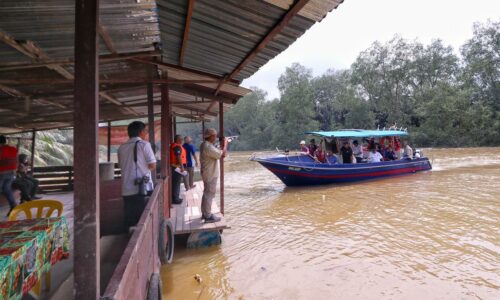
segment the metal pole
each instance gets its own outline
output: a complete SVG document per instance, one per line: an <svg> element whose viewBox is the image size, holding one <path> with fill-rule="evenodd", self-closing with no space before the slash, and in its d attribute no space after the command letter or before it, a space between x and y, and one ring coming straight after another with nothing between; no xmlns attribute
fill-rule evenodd
<svg viewBox="0 0 500 300"><path fill-rule="evenodd" d="M73 294L75 299L98 299L100 295L100 250L99 205L98 138L99 104L99 84L98 39L97 30L99 23L99 0L77 0L75 15L75 65L74 98L74 166L76 180L74 184L75 189L74 194L74 285Z"/></svg>
<svg viewBox="0 0 500 300"><path fill-rule="evenodd" d="M34 173L34 163L35 155L36 137L36 131L34 128L32 131L32 136L31 153L31 171L33 175Z"/></svg>
<svg viewBox="0 0 500 300"><path fill-rule="evenodd" d="M170 161L169 148L170 142L172 138L172 125L171 108L169 98L169 89L168 84L162 84L161 87L161 176L164 180L163 198L164 200L164 215L166 218L170 218L171 198L171 174Z"/></svg>
<svg viewBox="0 0 500 300"><path fill-rule="evenodd" d="M220 160L220 210L223 215L224 213L224 160L223 156ZM224 141L224 120L223 103L221 100L219 103L219 127L220 145L223 145Z"/></svg>
<svg viewBox="0 0 500 300"><path fill-rule="evenodd" d="M112 122L108 121L107 128L107 161L110 162L111 160L111 133L112 135L111 127L111 123Z"/></svg>

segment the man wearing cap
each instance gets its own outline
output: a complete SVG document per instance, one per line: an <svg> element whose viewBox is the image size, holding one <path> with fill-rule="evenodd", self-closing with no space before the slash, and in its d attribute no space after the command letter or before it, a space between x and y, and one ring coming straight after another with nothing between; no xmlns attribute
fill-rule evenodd
<svg viewBox="0 0 500 300"><path fill-rule="evenodd" d="M207 128L204 133L204 141L200 146L200 169L201 175L204 185L201 207L202 213L202 219L204 219L206 223L220 221L220 218L211 213L212 201L215 196L219 174L219 165L218 160L226 156L227 150L228 140L224 138L224 142L222 150L216 148L214 144L217 138L217 131L212 128Z"/></svg>
<svg viewBox="0 0 500 300"><path fill-rule="evenodd" d="M303 139L300 143L301 150L300 148L300 150L301 154L305 154L305 155L309 154L309 149L306 145L305 141Z"/></svg>

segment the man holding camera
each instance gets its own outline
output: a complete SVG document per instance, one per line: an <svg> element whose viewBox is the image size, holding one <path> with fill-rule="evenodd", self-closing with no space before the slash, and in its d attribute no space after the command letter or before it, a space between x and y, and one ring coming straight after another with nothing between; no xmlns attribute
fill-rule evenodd
<svg viewBox="0 0 500 300"><path fill-rule="evenodd" d="M204 219L206 223L217 222L221 219L211 213L212 202L215 196L219 174L219 159L225 157L227 152L228 138L225 138L221 149L219 149L214 145L217 139L217 131L212 128L207 128L204 133L204 141L200 146L200 161L201 165L200 169L201 175L204 185L201 207L202 213L202 219Z"/></svg>
<svg viewBox="0 0 500 300"><path fill-rule="evenodd" d="M137 224L153 190L153 182L151 173L156 167L156 159L150 143L145 141L147 132L145 123L138 121L134 121L128 125L128 132L129 140L118 148L118 160L121 168L122 194L124 202L125 222L126 229Z"/></svg>

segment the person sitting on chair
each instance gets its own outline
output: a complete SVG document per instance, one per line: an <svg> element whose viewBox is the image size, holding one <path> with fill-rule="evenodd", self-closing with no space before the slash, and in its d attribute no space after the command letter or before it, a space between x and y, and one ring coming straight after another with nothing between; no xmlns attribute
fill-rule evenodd
<svg viewBox="0 0 500 300"><path fill-rule="evenodd" d="M41 199L41 197L36 196L36 192L39 184L39 180L35 179L31 174L31 167L30 163L26 154L20 154L18 157L18 165L16 177L13 184L19 188L21 192L21 202L28 201L37 199Z"/></svg>

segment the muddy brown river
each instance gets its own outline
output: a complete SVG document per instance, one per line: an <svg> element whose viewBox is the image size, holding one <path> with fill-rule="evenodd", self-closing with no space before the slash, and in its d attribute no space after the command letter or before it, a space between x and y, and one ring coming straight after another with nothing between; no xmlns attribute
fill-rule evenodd
<svg viewBox="0 0 500 300"><path fill-rule="evenodd" d="M256 163L247 161L251 153L231 153L226 163L226 219L232 228L223 232L223 245L201 250L191 250L177 246L173 264L161 268L165 299L419 299L500 299L500 148L475 148L471 149L425 149L424 153L432 159L433 171L352 184L319 186L315 187L288 188L271 173ZM203 280L201 284L194 280L194 274L200 274Z"/></svg>

